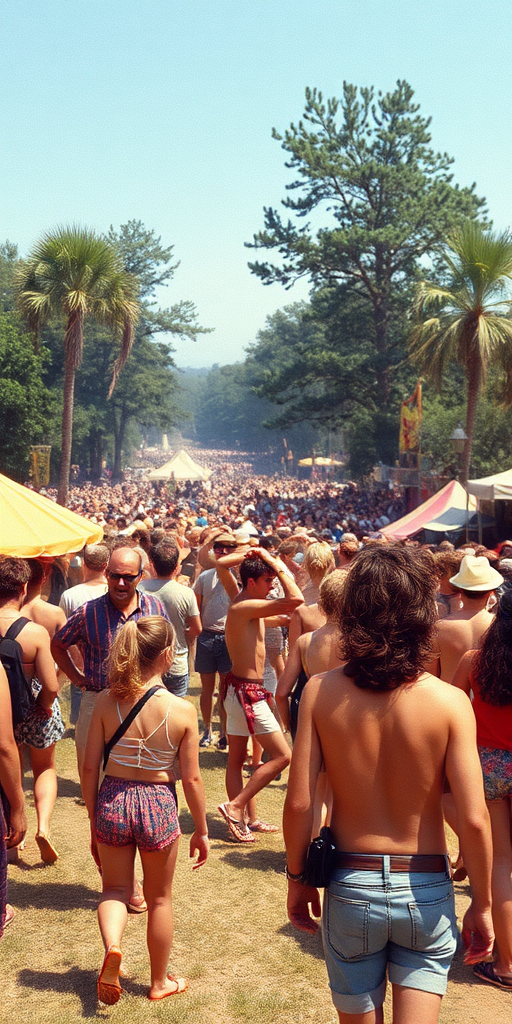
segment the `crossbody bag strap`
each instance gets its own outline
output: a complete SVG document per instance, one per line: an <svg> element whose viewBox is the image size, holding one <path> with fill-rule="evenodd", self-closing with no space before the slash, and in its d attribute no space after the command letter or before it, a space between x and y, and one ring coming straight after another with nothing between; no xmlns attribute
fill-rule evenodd
<svg viewBox="0 0 512 1024"><path fill-rule="evenodd" d="M147 691L133 707L127 715L111 738L104 746L103 770L104 772L112 749L119 741L152 695L160 689L165 688L158 684L156 684Z"/></svg>

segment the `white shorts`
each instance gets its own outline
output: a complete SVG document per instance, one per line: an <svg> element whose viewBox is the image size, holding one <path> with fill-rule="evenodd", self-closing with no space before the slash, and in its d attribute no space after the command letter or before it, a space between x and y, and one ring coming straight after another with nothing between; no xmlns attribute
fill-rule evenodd
<svg viewBox="0 0 512 1024"><path fill-rule="evenodd" d="M226 734L236 736L251 736L245 714L233 687L229 686L224 703L224 707L227 715ZM254 735L280 731L280 727L266 700L256 702L253 706L254 716Z"/></svg>

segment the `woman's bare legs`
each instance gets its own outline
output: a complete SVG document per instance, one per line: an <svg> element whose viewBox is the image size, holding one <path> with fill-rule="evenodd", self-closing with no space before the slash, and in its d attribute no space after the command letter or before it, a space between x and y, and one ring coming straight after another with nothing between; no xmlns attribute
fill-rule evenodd
<svg viewBox="0 0 512 1024"><path fill-rule="evenodd" d="M127 904L133 892L134 876L134 866L136 847L132 844L125 846L110 846L98 842L98 851L101 863L102 875L102 893L98 907L98 923L106 951L112 944L120 948L127 919Z"/></svg>
<svg viewBox="0 0 512 1024"><path fill-rule="evenodd" d="M492 879L492 913L498 952L498 957L494 965L496 973L503 976L512 976L512 858L510 799L508 798L487 802L491 821L493 852Z"/></svg>
<svg viewBox="0 0 512 1024"><path fill-rule="evenodd" d="M55 743L44 749L28 747L33 775L33 790L37 821L37 831L47 836L50 830L50 823L57 796L57 778L55 766Z"/></svg>
<svg viewBox="0 0 512 1024"><path fill-rule="evenodd" d="M179 844L177 839L160 851L146 852L140 851L144 874L144 893L148 906L147 941L151 967L151 985L149 995L154 998L167 991L172 992L176 991L176 983L170 980L167 975L169 957L173 938L172 885Z"/></svg>

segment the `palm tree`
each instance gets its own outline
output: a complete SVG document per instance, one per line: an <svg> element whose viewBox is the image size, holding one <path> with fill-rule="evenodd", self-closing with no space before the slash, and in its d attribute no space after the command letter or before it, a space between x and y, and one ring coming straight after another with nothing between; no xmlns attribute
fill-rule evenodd
<svg viewBox="0 0 512 1024"><path fill-rule="evenodd" d="M467 396L466 431L467 438L462 465L462 476L465 484L469 474L475 417L478 400L489 366L499 365L507 374L506 404L512 402L512 322L509 316L511 304L508 282L512 275L512 234L507 231L499 233L484 229L474 221L469 221L452 232L442 258L446 275L446 285L423 281L418 284L412 313L418 321L410 333L409 349L412 360L439 385L448 363L455 360L464 368Z"/></svg>
<svg viewBox="0 0 512 1024"><path fill-rule="evenodd" d="M85 319L89 317L111 328L115 338L121 338L120 351L114 365L108 398L112 393L118 376L129 354L133 341L133 332L139 309L136 299L137 287L136 279L124 270L120 256L112 245L89 229L72 225L48 232L37 242L16 273L15 288L18 307L37 339L41 328L50 319L65 318L64 349L64 384L62 426L62 448L59 477L58 502L64 505L67 497L71 456L75 374L82 361Z"/></svg>

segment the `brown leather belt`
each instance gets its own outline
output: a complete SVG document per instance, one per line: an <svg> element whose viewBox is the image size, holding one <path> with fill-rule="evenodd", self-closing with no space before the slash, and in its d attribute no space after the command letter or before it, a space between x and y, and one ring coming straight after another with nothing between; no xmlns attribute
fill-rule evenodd
<svg viewBox="0 0 512 1024"><path fill-rule="evenodd" d="M389 868L391 872L400 872L409 873L414 872L437 873L447 873L447 861L445 855L389 855ZM384 866L384 857L380 855L362 854L353 854L336 851L335 860L335 867L367 871L382 871Z"/></svg>

